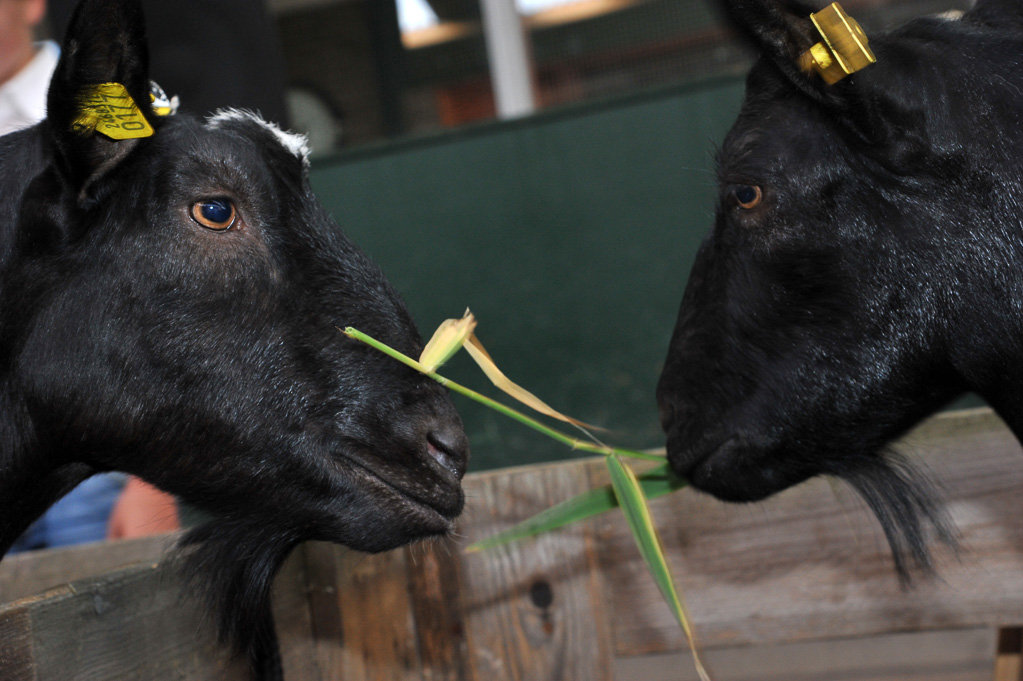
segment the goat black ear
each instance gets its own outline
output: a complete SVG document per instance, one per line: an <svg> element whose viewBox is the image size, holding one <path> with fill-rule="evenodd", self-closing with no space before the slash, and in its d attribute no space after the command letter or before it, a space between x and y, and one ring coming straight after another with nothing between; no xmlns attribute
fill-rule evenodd
<svg viewBox="0 0 1023 681"><path fill-rule="evenodd" d="M816 99L825 97L824 83L817 77L803 72L800 67L800 57L821 39L809 16L816 9L800 0L722 0L725 12L731 24L742 34L755 45L762 55L774 63L789 80L799 88Z"/></svg>
<svg viewBox="0 0 1023 681"><path fill-rule="evenodd" d="M856 68L869 67L844 79L840 73L831 83L813 66L809 50L824 40L810 16L816 9L798 0L722 0L730 20L784 76L791 84L828 110L862 147L864 151L897 172L914 168L928 152L930 145L926 123L929 106L919 69L919 60L893 41L879 42L878 64L870 66L858 44L853 52L860 63ZM827 22L826 16L835 17L836 12L831 9L818 13L819 20ZM995 5L1002 0L988 0ZM867 38L860 33L857 40Z"/></svg>
<svg viewBox="0 0 1023 681"><path fill-rule="evenodd" d="M140 142L139 130L152 132L148 59L144 20L140 0L83 0L73 13L63 45L61 56L48 91L48 123L57 154L58 169L77 191L80 200L84 200L90 185L124 160ZM118 84L121 89L106 84Z"/></svg>

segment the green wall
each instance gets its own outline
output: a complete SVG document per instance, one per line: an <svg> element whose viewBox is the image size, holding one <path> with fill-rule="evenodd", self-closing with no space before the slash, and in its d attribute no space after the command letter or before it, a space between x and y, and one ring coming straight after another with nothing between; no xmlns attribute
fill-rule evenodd
<svg viewBox="0 0 1023 681"><path fill-rule="evenodd" d="M556 407L581 419L613 429L607 440L634 447L663 446L653 394L692 259L711 222L714 203L713 154L741 103L742 81L732 80L648 94L627 100L577 108L319 160L312 174L314 190L339 223L380 265L404 298L426 337L445 318L459 316L468 305L480 319L477 334L506 374ZM470 401L454 396L467 428L473 450L472 470L567 458L572 451ZM459 381L497 395L467 358L459 356L443 372Z"/></svg>

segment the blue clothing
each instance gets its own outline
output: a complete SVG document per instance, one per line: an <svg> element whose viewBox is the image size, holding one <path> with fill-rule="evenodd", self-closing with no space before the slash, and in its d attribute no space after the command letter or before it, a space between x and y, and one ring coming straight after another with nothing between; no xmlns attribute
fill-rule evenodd
<svg viewBox="0 0 1023 681"><path fill-rule="evenodd" d="M57 502L16 541L8 553L100 541L106 538L108 523L114 505L127 479L127 475L120 473L106 473L90 477Z"/></svg>

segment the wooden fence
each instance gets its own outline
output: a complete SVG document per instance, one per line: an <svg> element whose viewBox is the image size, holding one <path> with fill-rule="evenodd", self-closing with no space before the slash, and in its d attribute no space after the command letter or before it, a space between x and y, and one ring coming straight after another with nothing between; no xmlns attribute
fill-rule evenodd
<svg viewBox="0 0 1023 681"><path fill-rule="evenodd" d="M607 480L601 460L587 460L469 475L465 483L469 503L455 539L429 542L372 557L320 542L299 547L276 581L276 617L288 681L608 681L620 676L623 663L686 648L681 633L648 576L620 513L606 514L592 522L483 553L464 554L463 546ZM1023 459L1019 445L1002 423L986 409L936 416L898 444L943 485L948 507L961 533L962 551L958 557L938 549L940 578L920 581L904 591L896 580L884 536L864 504L850 491L817 479L756 505L736 507L684 490L654 502L655 517L702 646L712 659L716 649L889 635L902 632L965 630L991 633L990 670L995 666L995 631L1003 631L998 671L985 674L1000 681L1019 681L1016 626L1023 623ZM4 681L243 679L242 669L219 650L194 603L181 597L174 573L159 562L172 536L9 557L0 565L0 679ZM683 661L675 678L688 678Z"/></svg>

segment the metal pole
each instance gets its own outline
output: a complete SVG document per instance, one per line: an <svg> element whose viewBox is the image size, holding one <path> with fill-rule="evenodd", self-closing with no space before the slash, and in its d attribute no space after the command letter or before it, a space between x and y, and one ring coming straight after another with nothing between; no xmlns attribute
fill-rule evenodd
<svg viewBox="0 0 1023 681"><path fill-rule="evenodd" d="M513 0L480 0L483 29L487 49L491 79L499 118L506 119L527 115L535 111L536 106L533 88L532 69L528 39Z"/></svg>

